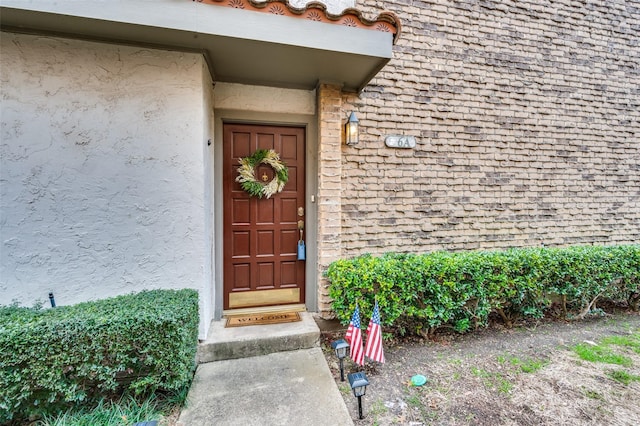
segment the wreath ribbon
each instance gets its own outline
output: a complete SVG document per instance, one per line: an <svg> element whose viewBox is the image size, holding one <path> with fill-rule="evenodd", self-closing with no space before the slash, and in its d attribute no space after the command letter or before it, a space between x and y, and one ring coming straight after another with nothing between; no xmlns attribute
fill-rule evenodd
<svg viewBox="0 0 640 426"><path fill-rule="evenodd" d="M256 151L250 156L239 159L238 175L236 178L245 192L252 196L269 198L275 194L282 191L288 180L288 169L284 163L280 160L280 156L272 149L261 149ZM255 176L255 167L260 164L265 164L270 166L275 172L274 178L269 183L262 183L257 180Z"/></svg>

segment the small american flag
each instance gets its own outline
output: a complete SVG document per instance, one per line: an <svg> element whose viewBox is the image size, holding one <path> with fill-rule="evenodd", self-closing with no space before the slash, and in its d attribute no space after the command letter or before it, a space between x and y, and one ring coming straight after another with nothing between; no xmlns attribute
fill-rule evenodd
<svg viewBox="0 0 640 426"><path fill-rule="evenodd" d="M345 336L345 340L349 343L351 342L351 338L353 333L354 323L356 316L359 318L359 310L357 304L356 305L356 309L351 319L347 330Z"/></svg>
<svg viewBox="0 0 640 426"><path fill-rule="evenodd" d="M359 310L357 303L355 310L350 322L345 338L350 344L350 357L357 365L364 365L364 358L362 334L360 327L361 326Z"/></svg>
<svg viewBox="0 0 640 426"><path fill-rule="evenodd" d="M373 313L367 329L367 340L365 350L365 355L373 361L381 363L385 362L382 340L379 308L376 300Z"/></svg>

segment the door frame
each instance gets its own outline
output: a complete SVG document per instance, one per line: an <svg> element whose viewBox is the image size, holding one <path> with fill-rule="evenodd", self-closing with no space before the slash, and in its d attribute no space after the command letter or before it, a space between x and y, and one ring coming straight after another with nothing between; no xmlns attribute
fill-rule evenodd
<svg viewBox="0 0 640 426"><path fill-rule="evenodd" d="M305 131L305 191L306 195L305 206L305 241L306 245L305 288L305 308L311 312L316 312L318 297L317 246L317 197L318 143L317 120L315 115L276 113L215 109L214 114L214 137L212 154L213 176L213 254L214 274L213 278L214 308L214 320L222 319L224 294L223 281L223 252L224 248L223 217L224 202L223 195L223 124L230 123L303 127Z"/></svg>

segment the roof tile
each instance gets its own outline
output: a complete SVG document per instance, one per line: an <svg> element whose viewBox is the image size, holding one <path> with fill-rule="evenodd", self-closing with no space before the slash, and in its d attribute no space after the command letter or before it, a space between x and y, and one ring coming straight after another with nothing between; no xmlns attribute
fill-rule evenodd
<svg viewBox="0 0 640 426"><path fill-rule="evenodd" d="M328 12L324 4L317 2L308 3L305 7L299 8L291 5L288 0L267 0L263 1L249 0L192 0L197 2L227 7L236 8L293 17L327 23L374 30L385 32L389 32L393 34L393 43L395 44L400 35L401 25L399 18L393 13L388 11L383 11L374 19L369 19L364 16L362 12L354 8L347 8L342 13L337 15Z"/></svg>

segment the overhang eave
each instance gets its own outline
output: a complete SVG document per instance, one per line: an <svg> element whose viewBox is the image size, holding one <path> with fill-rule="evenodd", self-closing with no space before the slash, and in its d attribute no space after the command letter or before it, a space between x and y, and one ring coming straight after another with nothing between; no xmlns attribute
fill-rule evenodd
<svg viewBox="0 0 640 426"><path fill-rule="evenodd" d="M0 25L4 31L50 34L82 39L148 46L176 50L201 52L206 56L213 79L217 81L312 90L320 82L329 82L343 86L343 90L359 92L392 57L393 35L387 32L329 24L307 20L203 4L199 2L159 0L152 2L137 0L101 2L99 7L89 7L86 2L35 0L28 3L18 0L3 0L0 10Z"/></svg>

